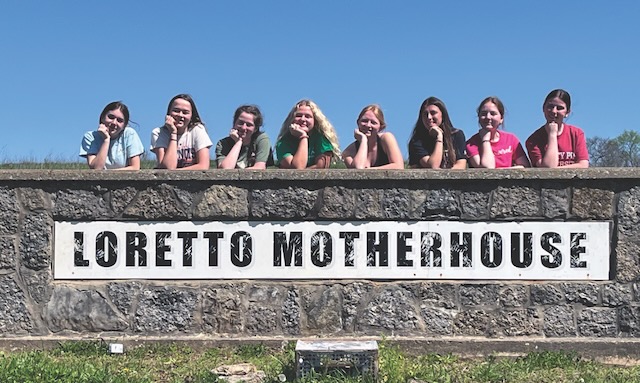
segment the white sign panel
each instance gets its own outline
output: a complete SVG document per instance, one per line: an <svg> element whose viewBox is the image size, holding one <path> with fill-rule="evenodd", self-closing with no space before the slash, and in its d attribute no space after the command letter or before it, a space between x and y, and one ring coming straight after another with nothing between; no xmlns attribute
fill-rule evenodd
<svg viewBox="0 0 640 383"><path fill-rule="evenodd" d="M504 280L609 280L610 258L610 227L608 222L478 222L438 221L400 222L391 221L353 222L123 222L55 222L54 279L467 279Z"/></svg>

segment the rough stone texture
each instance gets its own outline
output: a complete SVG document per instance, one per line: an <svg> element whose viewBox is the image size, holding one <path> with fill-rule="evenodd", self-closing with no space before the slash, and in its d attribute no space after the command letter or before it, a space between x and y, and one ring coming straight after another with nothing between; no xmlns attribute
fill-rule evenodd
<svg viewBox="0 0 640 383"><path fill-rule="evenodd" d="M596 306L599 301L599 286L595 284L564 283L563 286L565 293L566 303L578 303L582 304L586 306Z"/></svg>
<svg viewBox="0 0 640 383"><path fill-rule="evenodd" d="M629 190L620 193L617 207L619 239L639 240L640 236L640 187L634 187Z"/></svg>
<svg viewBox="0 0 640 383"><path fill-rule="evenodd" d="M111 207L114 213L114 215L118 216L122 215L125 210L134 199L139 191L133 187L126 187L121 189L117 189L110 191L110 195Z"/></svg>
<svg viewBox="0 0 640 383"><path fill-rule="evenodd" d="M343 287L343 305L342 309L343 327L346 332L355 332L358 318L359 317L362 303L369 292L373 289L373 284L366 282L353 282Z"/></svg>
<svg viewBox="0 0 640 383"><path fill-rule="evenodd" d="M0 279L0 334L9 336L22 335L29 335L33 329L33 321L28 310L25 295L16 282L11 276L2 276Z"/></svg>
<svg viewBox="0 0 640 383"><path fill-rule="evenodd" d="M42 305L46 304L50 300L53 289L51 271L48 269L37 271L30 270L23 267L20 271L20 274L26 288L28 294L37 304Z"/></svg>
<svg viewBox="0 0 640 383"><path fill-rule="evenodd" d="M579 334L582 336L593 337L613 337L617 335L617 315L615 309L595 308L590 308L584 310L579 313L577 321Z"/></svg>
<svg viewBox="0 0 640 383"><path fill-rule="evenodd" d="M99 190L92 191L86 190L60 190L54 194L54 203L53 216L58 220L89 220L110 218L111 214L106 202L103 197L103 191Z"/></svg>
<svg viewBox="0 0 640 383"><path fill-rule="evenodd" d="M446 189L440 189L436 190L427 190L424 203L422 205L422 218L452 217L456 217L460 216L461 212L457 196L458 192Z"/></svg>
<svg viewBox="0 0 640 383"><path fill-rule="evenodd" d="M618 282L629 282L636 281L640 276L640 243L628 241L629 240L618 240L616 248L616 273L615 277Z"/></svg>
<svg viewBox="0 0 640 383"><path fill-rule="evenodd" d="M619 309L619 325L620 335L624 337L636 337L640 336L640 307L634 306L624 306Z"/></svg>
<svg viewBox="0 0 640 383"><path fill-rule="evenodd" d="M461 218L467 220L484 220L489 218L489 207L490 193L485 192L465 191L460 194Z"/></svg>
<svg viewBox="0 0 640 383"><path fill-rule="evenodd" d="M379 189L355 189L355 219L379 219L384 218L382 200L383 202L383 191Z"/></svg>
<svg viewBox="0 0 640 383"><path fill-rule="evenodd" d="M284 333L294 335L300 334L300 306L298 302L298 292L294 288L290 288L287 292L287 295L281 310L282 314L282 326Z"/></svg>
<svg viewBox="0 0 640 383"><path fill-rule="evenodd" d="M543 188L541 191L541 200L543 216L547 218L555 219L560 218L566 218L569 211L569 190L566 188L555 188Z"/></svg>
<svg viewBox="0 0 640 383"><path fill-rule="evenodd" d="M410 191L407 189L397 189L385 189L383 192L383 199L382 201L384 217L388 219L405 219L409 218L411 205L411 200ZM419 191L423 193L423 199L424 197L424 192Z"/></svg>
<svg viewBox="0 0 640 383"><path fill-rule="evenodd" d="M356 205L354 191L354 190L339 186L337 187L325 187L322 192L322 204L318 216L320 218L347 219L353 219Z"/></svg>
<svg viewBox="0 0 640 383"><path fill-rule="evenodd" d="M419 285L417 295L421 301L422 305L429 307L440 307L448 309L452 309L457 307L457 301L458 285L435 282L424 282Z"/></svg>
<svg viewBox="0 0 640 383"><path fill-rule="evenodd" d="M419 318L413 305L412 300L406 290L393 286L385 289L381 291L372 298L364 309L358 321L358 328L370 334L376 334L383 330L391 330L395 333L410 333L419 329Z"/></svg>
<svg viewBox="0 0 640 383"><path fill-rule="evenodd" d="M9 235L14 234L17 232L19 224L19 209L18 202L15 191L7 188L0 188L0 235Z"/></svg>
<svg viewBox="0 0 640 383"><path fill-rule="evenodd" d="M496 335L497 330L493 316L489 313L483 310L470 310L459 312L454 319L454 331L455 335L472 336L492 336Z"/></svg>
<svg viewBox="0 0 640 383"><path fill-rule="evenodd" d="M287 189L275 189L253 190L250 197L251 201L251 209L250 213L252 217L257 218L299 219L313 216L314 212L313 209L318 198L318 191L301 188L288 187Z"/></svg>
<svg viewBox="0 0 640 383"><path fill-rule="evenodd" d="M420 312L425 325L424 335L438 335L447 336L453 334L453 315L446 310L422 306Z"/></svg>
<svg viewBox="0 0 640 383"><path fill-rule="evenodd" d="M531 292L531 300L532 304L547 305L556 304L564 301L564 294L557 285L545 284L534 284L530 286Z"/></svg>
<svg viewBox="0 0 640 383"><path fill-rule="evenodd" d="M23 188L18 189L20 203L22 204L23 208L29 211L43 210L51 208L51 202L48 194L41 189Z"/></svg>
<svg viewBox="0 0 640 383"><path fill-rule="evenodd" d="M22 265L33 270L41 270L49 267L52 250L52 234L53 222L46 213L41 212L39 213L32 213L24 217L21 229L20 246L19 248Z"/></svg>
<svg viewBox="0 0 640 383"><path fill-rule="evenodd" d="M529 292L526 286L522 285L509 285L505 286L501 286L498 292L498 299L501 306L509 308L524 307L527 305L528 300Z"/></svg>
<svg viewBox="0 0 640 383"><path fill-rule="evenodd" d="M15 270L16 266L16 248L15 239L12 237L6 237L2 236L4 237L0 237L0 269L7 270Z"/></svg>
<svg viewBox="0 0 640 383"><path fill-rule="evenodd" d="M301 290L301 305L305 313L307 325L305 329L310 331L313 334L329 334L341 332L343 330L342 313L342 290L340 286L333 285L329 287L321 286L308 287Z"/></svg>
<svg viewBox="0 0 640 383"><path fill-rule="evenodd" d="M577 331L575 323L575 317L573 309L569 306L552 306L544 309L544 334L548 337L566 337L575 336Z"/></svg>
<svg viewBox="0 0 640 383"><path fill-rule="evenodd" d="M233 186L221 185L215 185L208 188L200 201L196 206L194 212L194 217L199 219L214 218L245 218L249 216L248 203L248 194L247 190Z"/></svg>
<svg viewBox="0 0 640 383"><path fill-rule="evenodd" d="M246 329L249 334L256 335L281 333L278 319L278 311L280 311L283 300L283 294L277 286L269 285L253 285L249 287L248 300L248 308L246 316Z"/></svg>
<svg viewBox="0 0 640 383"><path fill-rule="evenodd" d="M467 307L474 306L497 306L499 298L498 297L499 285L493 284L465 284L460 286L460 301L462 305Z"/></svg>
<svg viewBox="0 0 640 383"><path fill-rule="evenodd" d="M540 212L541 199L539 191L529 187L524 186L518 187L507 187L499 186L493 193L493 199L490 210L491 218L509 218L532 217L537 217L541 215Z"/></svg>
<svg viewBox="0 0 640 383"><path fill-rule="evenodd" d="M247 287L243 284L229 284L205 289L203 293L203 317L204 329L208 332L227 334L240 334L244 330L245 324L245 317L244 313L245 305L243 302Z"/></svg>
<svg viewBox="0 0 640 383"><path fill-rule="evenodd" d="M255 366L249 363L240 363L242 364L230 365L224 365L217 367L210 372L214 374L218 377L219 381L231 383L261 383L265 381L266 375L263 371L257 370Z"/></svg>
<svg viewBox="0 0 640 383"><path fill-rule="evenodd" d="M541 319L537 310L532 308L528 308L530 309L511 311L502 311L497 315L496 324L502 333L507 336L527 336L542 335L541 324Z"/></svg>
<svg viewBox="0 0 640 383"><path fill-rule="evenodd" d="M188 218L188 214L178 200L174 186L162 184L155 187L150 187L138 193L137 197L126 208L123 215L127 217L132 217L151 220L160 219L184 219Z"/></svg>
<svg viewBox="0 0 640 383"><path fill-rule="evenodd" d="M612 209L613 205L614 192L610 190L591 188L575 188L573 192L572 205L572 214L576 217L584 219L611 219L613 215Z"/></svg>
<svg viewBox="0 0 640 383"><path fill-rule="evenodd" d="M107 288L107 293L111 301L121 313L128 316L133 311L133 304L142 288L141 283L133 281L131 282L108 283Z"/></svg>
<svg viewBox="0 0 640 383"><path fill-rule="evenodd" d="M155 333L164 333L187 332L192 331L194 310L198 300L195 292L190 290L184 290L168 287L153 289L146 289L141 291L139 300L134 319L134 329L136 332Z"/></svg>
<svg viewBox="0 0 640 383"><path fill-rule="evenodd" d="M117 315L117 312L111 308L104 296L100 292L93 290L80 290L65 286L57 286L54 290L50 300L46 306L44 315L47 326L54 333L66 330L82 332L121 331L127 329L128 325L124 319Z"/></svg>
<svg viewBox="0 0 640 383"><path fill-rule="evenodd" d="M193 214L191 214L195 191L193 192L184 189L179 187L174 187L174 191L176 195L178 201L183 211L187 212L187 218L191 219ZM246 205L248 201L245 199L242 203ZM247 217L246 213L243 217Z"/></svg>

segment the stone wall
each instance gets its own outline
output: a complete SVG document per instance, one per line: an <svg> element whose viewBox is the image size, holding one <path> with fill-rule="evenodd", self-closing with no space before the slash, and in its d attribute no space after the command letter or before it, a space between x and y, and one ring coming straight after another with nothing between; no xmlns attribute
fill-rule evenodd
<svg viewBox="0 0 640 383"><path fill-rule="evenodd" d="M274 340L316 337L388 336L398 340L424 341L431 345L460 344L460 350L468 349L468 341L563 344L570 342L594 341L609 345L633 342L640 336L640 257L640 171L636 169L542 170L512 170L424 171L420 170L388 171L325 170L313 171L218 171L190 172L0 171L0 344L28 339L90 338L105 337L145 339L249 339ZM51 272L54 220L172 220L356 220L575 221L602 220L612 222L612 280L602 282L454 281L410 281L330 280L324 281L170 281L126 280L108 281L53 281Z"/></svg>

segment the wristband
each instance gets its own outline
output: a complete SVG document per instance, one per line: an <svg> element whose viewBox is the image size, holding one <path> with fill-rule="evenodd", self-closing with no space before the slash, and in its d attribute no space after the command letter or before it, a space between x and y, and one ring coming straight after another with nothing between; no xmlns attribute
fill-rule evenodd
<svg viewBox="0 0 640 383"><path fill-rule="evenodd" d="M171 138L170 141L176 141L177 143L177 138Z"/></svg>
<svg viewBox="0 0 640 383"><path fill-rule="evenodd" d="M443 140L436 140L436 142L444 143L443 142Z"/></svg>
<svg viewBox="0 0 640 383"><path fill-rule="evenodd" d="M484 140L481 142L486 143L484 142L489 142L490 144L490 140Z"/></svg>

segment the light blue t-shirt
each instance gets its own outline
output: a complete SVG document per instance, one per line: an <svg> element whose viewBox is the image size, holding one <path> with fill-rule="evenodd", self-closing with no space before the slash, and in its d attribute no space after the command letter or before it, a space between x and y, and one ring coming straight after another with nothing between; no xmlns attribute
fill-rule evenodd
<svg viewBox="0 0 640 383"><path fill-rule="evenodd" d="M105 169L115 169L127 166L128 159L135 156L141 155L144 151L143 145L136 131L128 125L117 138L111 140L105 164ZM82 141L79 155L83 157L97 154L104 140L100 133L96 131L90 131L85 133Z"/></svg>

